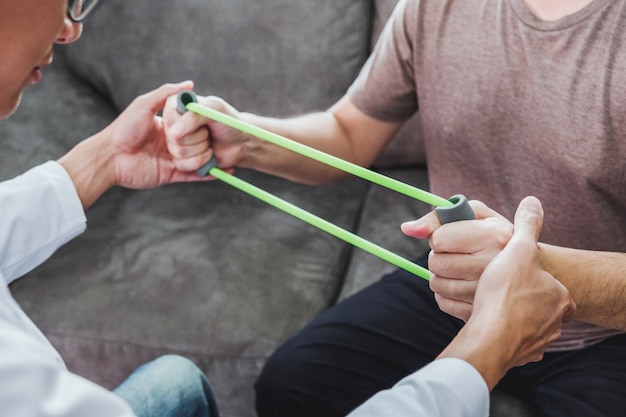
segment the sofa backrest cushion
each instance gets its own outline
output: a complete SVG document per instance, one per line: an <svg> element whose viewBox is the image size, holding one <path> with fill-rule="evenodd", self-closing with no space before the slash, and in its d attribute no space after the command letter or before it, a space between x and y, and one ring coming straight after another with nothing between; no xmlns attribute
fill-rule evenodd
<svg viewBox="0 0 626 417"><path fill-rule="evenodd" d="M126 107L133 98L166 82L194 80L197 94L221 96L240 110L272 116L289 116L327 108L344 95L370 53L374 41L397 0L187 0L165 1L143 0L110 0L105 2L94 16L85 24L82 38L76 43L63 47L60 55L75 74L111 101L118 111ZM423 150L413 121L393 141L377 161L378 166L408 165L423 162Z"/></svg>
<svg viewBox="0 0 626 417"><path fill-rule="evenodd" d="M368 55L371 6L368 0L315 1L305 0L182 0L170 1L137 0L111 0L106 2L85 26L82 40L65 48L66 59L77 75L93 84L98 91L109 96L120 111L136 96L163 83L190 79L196 81L196 91L203 95L219 95L241 110L277 116L290 115L327 107L343 95Z"/></svg>

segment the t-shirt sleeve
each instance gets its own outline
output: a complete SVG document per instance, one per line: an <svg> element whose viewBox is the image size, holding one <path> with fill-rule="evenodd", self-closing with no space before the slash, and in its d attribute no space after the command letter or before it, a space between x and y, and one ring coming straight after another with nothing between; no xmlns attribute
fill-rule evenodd
<svg viewBox="0 0 626 417"><path fill-rule="evenodd" d="M418 32L415 30L419 1L405 0L400 0L382 32L372 54L368 59L357 78L348 91L348 96L357 107L369 116L382 121L389 122L404 121L414 114L418 109L413 60L413 49L414 43L411 37Z"/></svg>

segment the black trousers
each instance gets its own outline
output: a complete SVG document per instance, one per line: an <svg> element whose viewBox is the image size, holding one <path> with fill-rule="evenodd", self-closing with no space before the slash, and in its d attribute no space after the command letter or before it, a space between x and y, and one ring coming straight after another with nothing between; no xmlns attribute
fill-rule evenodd
<svg viewBox="0 0 626 417"><path fill-rule="evenodd" d="M459 331L464 322L442 312L438 307L427 282L403 270L398 270L327 310L285 342L269 359L255 385L258 417L343 417L381 389L389 388L405 376L419 369L433 360ZM512 369L500 383L502 388L523 396L536 408L538 416L623 417L626 413L626 335L620 335L588 348L567 352L546 354L543 361ZM426 265L426 256L417 262Z"/></svg>

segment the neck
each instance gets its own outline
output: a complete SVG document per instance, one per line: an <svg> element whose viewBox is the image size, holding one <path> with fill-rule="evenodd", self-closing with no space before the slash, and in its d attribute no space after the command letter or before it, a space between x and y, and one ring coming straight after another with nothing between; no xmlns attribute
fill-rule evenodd
<svg viewBox="0 0 626 417"><path fill-rule="evenodd" d="M524 1L531 12L539 18L546 21L555 21L579 11L594 1L592 0L524 0Z"/></svg>

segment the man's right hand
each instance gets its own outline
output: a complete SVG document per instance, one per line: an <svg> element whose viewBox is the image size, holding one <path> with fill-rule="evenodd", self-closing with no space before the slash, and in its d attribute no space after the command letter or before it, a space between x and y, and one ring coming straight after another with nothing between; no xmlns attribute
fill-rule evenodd
<svg viewBox="0 0 626 417"><path fill-rule="evenodd" d="M194 171L202 166L215 155L217 159L219 167L225 170L230 171L241 162L244 154L244 146L249 136L227 126L191 112L180 114L177 110L177 97L173 96L168 99L163 114L164 125L167 139L167 146L174 159L177 169L187 171ZM212 96L198 98L198 103L204 106L236 118L240 118L240 114L237 110L220 98Z"/></svg>

